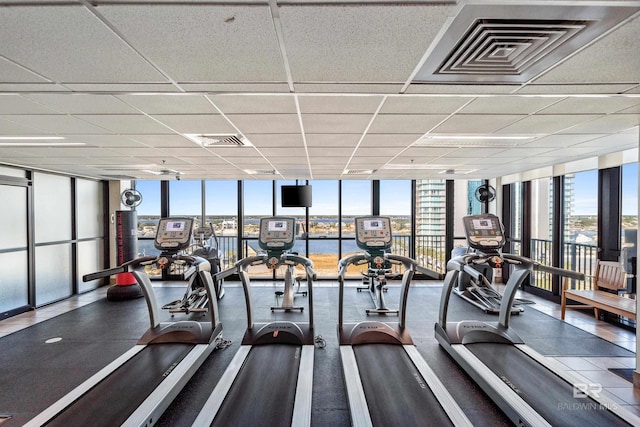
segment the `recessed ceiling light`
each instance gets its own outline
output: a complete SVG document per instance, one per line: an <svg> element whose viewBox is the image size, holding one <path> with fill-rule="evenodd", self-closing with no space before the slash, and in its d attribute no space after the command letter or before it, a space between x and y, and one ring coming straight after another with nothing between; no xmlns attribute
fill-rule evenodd
<svg viewBox="0 0 640 427"><path fill-rule="evenodd" d="M423 139L453 140L526 140L535 138L538 135L490 135L470 134L466 135L460 134L454 134L450 135L442 134L437 135L428 135L423 137Z"/></svg>
<svg viewBox="0 0 640 427"><path fill-rule="evenodd" d="M450 165L434 164L419 164L415 163L405 164L400 164L396 163L394 164L388 164L383 166L382 169L393 170L441 170L444 168L451 168L454 167Z"/></svg>

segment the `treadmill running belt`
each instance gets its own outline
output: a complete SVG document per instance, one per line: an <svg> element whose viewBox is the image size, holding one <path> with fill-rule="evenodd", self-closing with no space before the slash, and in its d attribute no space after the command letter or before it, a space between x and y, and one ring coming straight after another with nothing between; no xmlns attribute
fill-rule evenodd
<svg viewBox="0 0 640 427"><path fill-rule="evenodd" d="M495 343L474 343L465 346L500 378L513 389L534 409L552 425L556 426L567 425L592 426L596 427L622 425L628 424L594 400L586 397L574 397L574 387L519 350L515 346Z"/></svg>
<svg viewBox="0 0 640 427"><path fill-rule="evenodd" d="M409 357L401 346L389 344L362 344L353 347L373 425L378 426L443 426L452 425L451 421L429 388Z"/></svg>
<svg viewBox="0 0 640 427"><path fill-rule="evenodd" d="M74 426L110 427L122 424L166 377L166 373L181 361L193 348L193 344L157 344L149 345L86 393L65 410L45 425L50 426L59 426L63 427Z"/></svg>
<svg viewBox="0 0 640 427"><path fill-rule="evenodd" d="M263 426L268 427L291 426L293 410L302 346L278 344L276 345L257 345L253 346L216 416L212 425L225 427L238 426L245 427L249 426L254 427Z"/></svg>

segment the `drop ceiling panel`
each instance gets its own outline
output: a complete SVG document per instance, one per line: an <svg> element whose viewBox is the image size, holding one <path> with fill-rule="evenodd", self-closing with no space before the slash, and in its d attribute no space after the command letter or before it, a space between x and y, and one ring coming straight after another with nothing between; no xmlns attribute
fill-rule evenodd
<svg viewBox="0 0 640 427"><path fill-rule="evenodd" d="M360 145L360 148L375 147L383 147L394 146L407 147L424 135L420 133L395 134L391 133L387 134L370 134L365 135Z"/></svg>
<svg viewBox="0 0 640 427"><path fill-rule="evenodd" d="M463 96L388 96L379 113L383 114L452 114L470 101L474 99L473 97Z"/></svg>
<svg viewBox="0 0 640 427"><path fill-rule="evenodd" d="M533 114L562 100L564 97L543 97L521 96L489 96L487 97L477 97L470 103L464 106L460 113L467 114Z"/></svg>
<svg viewBox="0 0 640 427"><path fill-rule="evenodd" d="M543 95L547 94L552 95L558 95L562 94L569 95L600 94L617 95L623 93L627 93L630 88L634 87L633 83L614 84L608 83L606 84L572 84L568 85L558 84L550 84L546 85L542 84L531 84L524 86L517 90L517 94L527 95L531 94L538 95Z"/></svg>
<svg viewBox="0 0 640 427"><path fill-rule="evenodd" d="M0 55L0 81L17 83L22 82L28 83L29 82L48 82L49 80L10 61Z"/></svg>
<svg viewBox="0 0 640 427"><path fill-rule="evenodd" d="M584 121L581 123L568 129L567 132L572 133L615 133L624 131L640 124L640 115L632 114L611 114L613 115L602 116L589 121Z"/></svg>
<svg viewBox="0 0 640 427"><path fill-rule="evenodd" d="M303 147L303 139L301 134L249 134L245 135L254 146L260 149L264 147Z"/></svg>
<svg viewBox="0 0 640 427"><path fill-rule="evenodd" d="M467 114L458 114L449 118L443 123L436 127L432 133L472 134L490 134L502 130L515 123L525 118L527 116L514 114L515 115ZM516 131L509 131L506 133L523 133ZM527 127L525 133L534 128Z"/></svg>
<svg viewBox="0 0 640 427"><path fill-rule="evenodd" d="M521 145L520 148L536 147L537 148L553 148L555 149L570 146L603 136L605 134L570 134L566 134L550 135L536 140L532 142Z"/></svg>
<svg viewBox="0 0 640 427"><path fill-rule="evenodd" d="M57 112L44 106L26 99L23 97L16 94L8 94L6 95L0 95L0 114L54 114Z"/></svg>
<svg viewBox="0 0 640 427"><path fill-rule="evenodd" d="M0 119L4 119L16 123L25 127L30 127L37 130L36 134L40 135L47 134L57 135L62 134L98 134L105 133L105 129L94 125L82 119L67 115L6 115L0 117Z"/></svg>
<svg viewBox="0 0 640 427"><path fill-rule="evenodd" d="M204 134L210 133L215 134L223 134L236 133L236 129L220 114L183 114L179 115L155 115L151 117L163 124L170 129L179 133Z"/></svg>
<svg viewBox="0 0 640 427"><path fill-rule="evenodd" d="M230 114L226 116L238 129L242 134L261 133L271 133L275 134L282 133L300 133L300 127L297 114Z"/></svg>
<svg viewBox="0 0 640 427"><path fill-rule="evenodd" d="M271 95L208 95L207 97L225 114L271 114L280 113L297 114L294 96L290 94L284 95L275 94Z"/></svg>
<svg viewBox="0 0 640 427"><path fill-rule="evenodd" d="M343 156L347 158L353 153L353 148L348 147L344 148L338 147L317 147L313 148L309 148L308 151L310 157L320 157L324 155L337 156Z"/></svg>
<svg viewBox="0 0 640 427"><path fill-rule="evenodd" d="M25 95L25 98L38 103L58 113L71 114L127 114L136 113L137 111L116 98L106 94L102 95L92 94L74 94L66 93L64 94L31 94ZM37 112L29 112L33 115Z"/></svg>
<svg viewBox="0 0 640 427"><path fill-rule="evenodd" d="M177 5L135 6L100 6L100 12L109 19L131 44L161 69L178 82L234 82L245 81L262 82L287 81L273 24L268 5L257 6L237 5L218 5L208 4L183 7Z"/></svg>
<svg viewBox="0 0 640 427"><path fill-rule="evenodd" d="M600 96L598 97L568 97L542 110L540 114L607 114L616 112L640 105L640 98L620 96L618 97L606 97Z"/></svg>
<svg viewBox="0 0 640 427"><path fill-rule="evenodd" d="M298 99L301 113L304 114L318 113L323 114L373 114L378 108L381 102L384 98L380 96L332 95L319 96L316 95L312 96L299 96Z"/></svg>
<svg viewBox="0 0 640 427"><path fill-rule="evenodd" d="M447 115L401 114L379 114L374 121L369 129L369 134L400 134L404 133L409 134L421 133L423 134L430 131L447 118Z"/></svg>
<svg viewBox="0 0 640 427"><path fill-rule="evenodd" d="M133 140L145 145L152 147L185 147L189 148L193 147L195 143L180 135L166 135L149 134L145 135L122 135L122 136Z"/></svg>
<svg viewBox="0 0 640 427"><path fill-rule="evenodd" d="M282 5L279 10L293 80L299 82L405 82L424 54L445 20L455 8L451 6L392 5L360 7L346 7L342 5L294 6Z"/></svg>
<svg viewBox="0 0 640 427"><path fill-rule="evenodd" d="M3 40L1 51L2 55L47 78L57 82L76 82L161 81L165 79L100 21L86 8L81 6L40 6L38 7L6 7L0 15L0 40Z"/></svg>
<svg viewBox="0 0 640 427"><path fill-rule="evenodd" d="M506 126L499 130L498 134L531 134L532 130L534 134L547 134L559 132L565 130L571 133L576 133L568 129L570 129L577 124L591 121L599 117L598 115L540 115L529 116L511 125Z"/></svg>
<svg viewBox="0 0 640 427"><path fill-rule="evenodd" d="M76 143L82 143L91 146L107 148L113 147L132 148L148 148L148 146L122 135L67 135L65 138L65 142Z"/></svg>
<svg viewBox="0 0 640 427"><path fill-rule="evenodd" d="M149 115L174 114L217 114L217 112L205 96L197 94L154 94L150 95L139 94L135 95L120 95L116 97L123 102L131 106L131 110L136 111L141 111Z"/></svg>
<svg viewBox="0 0 640 427"><path fill-rule="evenodd" d="M355 147L358 143L361 137L361 134L311 134L307 132L306 137L307 147Z"/></svg>
<svg viewBox="0 0 640 427"><path fill-rule="evenodd" d="M172 133L171 131L154 120L144 115L127 115L116 114L112 115L76 115L77 118L103 128L101 133L106 133L111 132L121 134L163 134Z"/></svg>
<svg viewBox="0 0 640 427"><path fill-rule="evenodd" d="M640 15L632 21L568 59L560 65L535 80L536 83L560 83L564 84L604 82L640 82L640 60L638 54L638 34L640 34ZM630 2L629 9L638 10L638 6ZM604 64L615 64L615 66L608 66Z"/></svg>
<svg viewBox="0 0 640 427"><path fill-rule="evenodd" d="M372 114L302 114L302 120L305 132L312 133L353 133L360 134L364 132L372 118Z"/></svg>

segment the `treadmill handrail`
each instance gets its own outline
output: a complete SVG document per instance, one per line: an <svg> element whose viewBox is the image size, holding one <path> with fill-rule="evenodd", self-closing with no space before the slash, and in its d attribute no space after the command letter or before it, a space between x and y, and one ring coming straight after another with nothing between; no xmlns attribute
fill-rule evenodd
<svg viewBox="0 0 640 427"><path fill-rule="evenodd" d="M365 253L356 254L345 257L339 260L338 264L339 268L338 280L339 284L339 301L338 326L341 331L343 324L343 313L342 306L343 308L344 288L344 278L347 268L351 265L360 265L366 263L370 258L370 254L367 252L363 252Z"/></svg>

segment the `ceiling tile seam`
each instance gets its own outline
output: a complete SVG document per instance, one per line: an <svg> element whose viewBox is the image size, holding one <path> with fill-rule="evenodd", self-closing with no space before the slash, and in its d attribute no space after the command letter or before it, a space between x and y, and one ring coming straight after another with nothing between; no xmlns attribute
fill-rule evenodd
<svg viewBox="0 0 640 427"><path fill-rule="evenodd" d="M244 133L234 124L232 120L228 118L226 114L217 105L210 97L210 95L204 95L205 98L219 113L239 134L248 139ZM251 148L254 150L263 158L278 175L282 176L278 170L262 152L255 145ZM213 151L212 151L205 147L202 147L209 152L217 156L242 171L243 169L239 167L235 164Z"/></svg>
<svg viewBox="0 0 640 427"><path fill-rule="evenodd" d="M614 25L610 28L576 50L567 54L553 64L546 68L536 75L531 77L528 81L524 82L523 87L527 86L543 76L552 70L558 67L579 53L591 47L610 34L614 33L617 30L640 15L640 9L630 16ZM633 6L630 2L627 6ZM591 84L596 84L596 82L591 82ZM608 6L614 6L613 4Z"/></svg>
<svg viewBox="0 0 640 427"><path fill-rule="evenodd" d="M384 95L378 106L376 110L373 114L370 120L358 141L352 153L346 163L343 169L341 176L344 175L344 171L348 169L350 163L355 156L355 154L359 148L367 134L369 130L385 103L388 97Z"/></svg>
<svg viewBox="0 0 640 427"><path fill-rule="evenodd" d="M311 167L311 163L310 159L308 146L306 138L306 134L304 126L302 119L302 115L299 103L298 95L294 95L294 101L298 118L299 125L301 130L301 135L307 161L307 165L310 175L310 179L313 179L313 172Z"/></svg>
<svg viewBox="0 0 640 427"><path fill-rule="evenodd" d="M472 97L466 102L451 113L445 118L439 122L435 124L432 128L403 149L394 156L387 161L383 167L388 165L406 151L411 148L415 148L417 141L418 141L431 133L435 129L457 114L467 106L473 102L478 98L476 97ZM437 157L438 160L440 158L447 154L445 154Z"/></svg>
<svg viewBox="0 0 640 427"><path fill-rule="evenodd" d="M293 80L288 58L280 16L278 6L277 0L268 0L271 17L275 32L282 61L286 76L288 86L291 93L295 92Z"/></svg>
<svg viewBox="0 0 640 427"><path fill-rule="evenodd" d="M0 57L9 63L27 72L46 80L46 82L35 82L35 84L46 84L50 83L55 84L61 84L53 80L35 71L34 71L27 67L1 54ZM30 84L34 84L34 82L16 82L12 84L19 84L23 83ZM2 84L10 83L12 82L4 82L3 80Z"/></svg>
<svg viewBox="0 0 640 427"><path fill-rule="evenodd" d="M144 55L128 41L124 35L106 18L102 15L90 1L86 0L76 0L82 5L101 22L108 29L126 45L130 49L144 61L169 81L175 88L181 92L186 92L172 77L158 66L150 59Z"/></svg>
<svg viewBox="0 0 640 427"><path fill-rule="evenodd" d="M399 93L404 94L412 84L418 84L413 82L416 76L425 64L444 36L453 22L456 15L458 15L463 6L461 3L453 11L454 16L447 18L447 19L433 39L431 43L427 48L421 59L419 60L414 69L408 77L408 80L403 85Z"/></svg>
<svg viewBox="0 0 640 427"><path fill-rule="evenodd" d="M192 143L192 141L187 138L181 133L152 116L141 110L137 107L131 104L125 100L120 98L117 98L126 105L137 111L144 116L154 121L160 125L166 128L172 132L177 136L179 136ZM218 154L218 153L211 151L205 147L201 147L206 151L239 170L243 170L239 166L223 157ZM222 114L215 104L214 105L206 95L205 98L210 103ZM149 147L153 149L157 149L157 147ZM117 133L113 133L116 135L122 135ZM223 115L228 122L229 120ZM168 156L173 157L178 158L175 156Z"/></svg>

